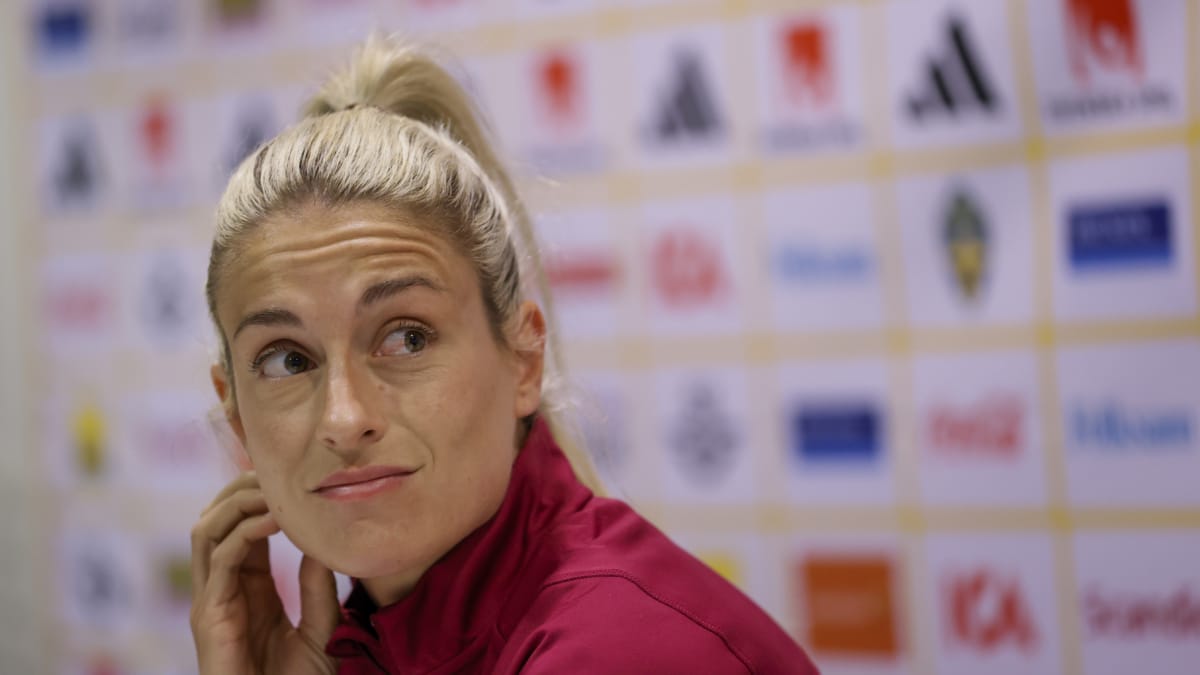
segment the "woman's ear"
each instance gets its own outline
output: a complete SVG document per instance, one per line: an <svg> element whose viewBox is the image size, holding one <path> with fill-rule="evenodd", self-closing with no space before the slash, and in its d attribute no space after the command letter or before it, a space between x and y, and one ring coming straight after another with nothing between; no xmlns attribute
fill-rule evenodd
<svg viewBox="0 0 1200 675"><path fill-rule="evenodd" d="M212 364L210 371L210 377L216 394L219 400L226 419L238 442L245 448L245 433L233 394L233 384L229 380L225 369L219 364Z"/></svg>
<svg viewBox="0 0 1200 675"><path fill-rule="evenodd" d="M525 301L520 306L517 332L514 337L513 344L517 362L517 387L515 399L515 416L520 419L536 412L541 401L542 379L544 368L546 329L545 319L538 305L531 301Z"/></svg>

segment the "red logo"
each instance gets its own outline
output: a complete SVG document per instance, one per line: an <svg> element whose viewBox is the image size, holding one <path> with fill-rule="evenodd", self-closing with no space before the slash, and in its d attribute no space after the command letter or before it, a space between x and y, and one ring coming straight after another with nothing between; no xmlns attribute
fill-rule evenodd
<svg viewBox="0 0 1200 675"><path fill-rule="evenodd" d="M1156 596L1128 592L1122 594L1110 593L1093 585L1085 592L1083 602L1087 625L1091 633L1098 636L1120 638L1140 638L1152 635L1173 639L1194 640L1200 637L1200 598L1194 589L1183 586L1171 594Z"/></svg>
<svg viewBox="0 0 1200 675"><path fill-rule="evenodd" d="M579 70L575 59L561 51L551 51L542 57L536 64L536 79L542 111L546 119L553 124L560 127L569 126L577 122L581 116Z"/></svg>
<svg viewBox="0 0 1200 675"><path fill-rule="evenodd" d="M808 102L818 105L827 105L833 101L835 89L829 46L828 33L824 25L809 21L792 24L783 31L781 49L785 70L785 89L788 100L796 106L801 106Z"/></svg>
<svg viewBox="0 0 1200 675"><path fill-rule="evenodd" d="M567 293L590 294L601 293L610 291L614 283L617 273L616 265L611 256L601 252L572 251L550 256L546 261L545 268L548 281L553 289Z"/></svg>
<svg viewBox="0 0 1200 675"><path fill-rule="evenodd" d="M938 406L929 413L928 437L931 450L940 454L973 457L980 456L1006 458L1015 456L1022 446L1023 436L1022 422L1023 412L1021 402L1017 397L1008 395L994 395L968 407Z"/></svg>
<svg viewBox="0 0 1200 675"><path fill-rule="evenodd" d="M173 122L168 107L163 99L156 97L148 102L141 118L139 127L144 155L151 166L156 170L162 171L173 154Z"/></svg>
<svg viewBox="0 0 1200 675"><path fill-rule="evenodd" d="M684 229L674 229L664 233L655 244L652 251L653 284L664 304L672 308L687 309L713 303L723 293L726 284L719 250L713 243L698 233Z"/></svg>
<svg viewBox="0 0 1200 675"><path fill-rule="evenodd" d="M1094 65L1107 69L1127 70L1139 78L1143 75L1143 61L1138 35L1135 11L1132 0L1066 0L1067 48L1072 71L1076 81L1085 86L1090 82L1090 68Z"/></svg>
<svg viewBox="0 0 1200 675"><path fill-rule="evenodd" d="M957 575L947 582L947 599L950 634L955 641L986 652L1008 645L1013 645L1027 651L1035 649L1038 641L1037 633L1016 580L1001 578L990 570L983 569L967 574Z"/></svg>
<svg viewBox="0 0 1200 675"><path fill-rule="evenodd" d="M51 290L46 305L49 323L57 330L82 333L103 330L111 310L109 297L102 289L81 283L78 285L70 284Z"/></svg>

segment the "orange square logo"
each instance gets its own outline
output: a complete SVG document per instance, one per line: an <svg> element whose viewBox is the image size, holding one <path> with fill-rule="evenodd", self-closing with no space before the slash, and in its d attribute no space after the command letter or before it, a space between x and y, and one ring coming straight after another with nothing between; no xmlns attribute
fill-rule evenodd
<svg viewBox="0 0 1200 675"><path fill-rule="evenodd" d="M798 583L797 607L807 620L806 646L818 652L871 657L896 657L900 651L894 602L894 573L892 561L885 556L870 554L832 554L822 553L809 555L797 563L795 578Z"/></svg>

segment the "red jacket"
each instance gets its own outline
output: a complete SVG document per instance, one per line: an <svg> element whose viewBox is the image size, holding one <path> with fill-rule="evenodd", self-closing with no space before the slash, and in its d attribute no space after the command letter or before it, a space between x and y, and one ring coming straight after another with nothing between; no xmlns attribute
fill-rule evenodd
<svg viewBox="0 0 1200 675"><path fill-rule="evenodd" d="M555 673L817 674L817 670L797 644L745 595L675 544L623 502L595 497L576 477L543 421L537 420L515 463L510 485L498 513L429 569L407 597L392 605L378 609L358 582L344 604L342 618L325 650L340 661L340 675L391 673L417 674L490 673L537 675Z"/></svg>

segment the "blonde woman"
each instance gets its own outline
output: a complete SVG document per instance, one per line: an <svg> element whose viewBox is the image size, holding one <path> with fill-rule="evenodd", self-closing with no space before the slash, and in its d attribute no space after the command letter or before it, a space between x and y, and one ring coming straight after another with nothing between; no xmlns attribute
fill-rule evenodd
<svg viewBox="0 0 1200 675"><path fill-rule="evenodd" d="M540 274L527 216L482 134L463 90L432 60L395 41L372 39L308 106L304 119L264 145L237 168L219 205L207 287L208 304L221 341L221 358L211 375L226 416L254 467L220 492L193 528L193 632L201 673L209 675L363 673L815 673L800 648L757 606L619 501L600 497L585 455L559 444L549 388L555 376L546 348L548 326L531 290ZM270 574L266 538L282 530L304 554L300 570L302 617L294 627L284 613ZM355 588L340 607L331 569L352 577Z"/></svg>

